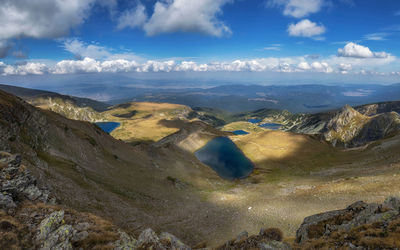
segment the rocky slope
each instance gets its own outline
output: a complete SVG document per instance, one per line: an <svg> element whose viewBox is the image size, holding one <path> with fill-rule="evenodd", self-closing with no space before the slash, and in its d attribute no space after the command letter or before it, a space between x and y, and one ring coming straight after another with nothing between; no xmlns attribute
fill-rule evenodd
<svg viewBox="0 0 400 250"><path fill-rule="evenodd" d="M296 241L301 249L335 249L339 248L356 249L398 249L400 245L400 198L388 197L382 204L374 203L367 203L360 201L354 203L350 205L345 209L327 212L310 216L306 218L298 230L296 236Z"/></svg>
<svg viewBox="0 0 400 250"><path fill-rule="evenodd" d="M71 119L92 122L97 122L102 121L106 118L99 112L95 111L92 107L88 106L83 106L78 103L72 98L65 96L38 96L27 100L30 104L43 109L52 111L64 116L65 117Z"/></svg>
<svg viewBox="0 0 400 250"><path fill-rule="evenodd" d="M148 249L152 247L156 249L178 249L183 250L191 249L170 233L163 233L159 236L151 229L144 230L136 239L109 222L89 213L82 213L75 210L62 207L55 205L56 201L47 188L37 186L36 179L25 166L21 165L21 156L10 154L6 152L0 152L0 249L7 249L105 249Z"/></svg>
<svg viewBox="0 0 400 250"><path fill-rule="evenodd" d="M340 146L351 147L364 145L367 143L392 136L400 131L400 116L397 112L383 113L371 116L364 115L348 105L335 112L331 112L307 115L302 115L301 119L297 119L294 126L285 126L284 129L293 132L307 134L315 134L320 135L334 146L342 145Z"/></svg>
<svg viewBox="0 0 400 250"><path fill-rule="evenodd" d="M89 99L63 95L57 93L46 91L31 89L0 84L0 89L17 96L23 99L27 102L37 107L44 109L53 111L62 115L70 119L88 121L92 122L99 121L104 119L100 113L106 110L110 105L104 103Z"/></svg>
<svg viewBox="0 0 400 250"><path fill-rule="evenodd" d="M355 109L359 112L364 115L371 116L384 113L395 112L400 114L400 101L393 101L391 102L383 102L372 104L368 104L355 107Z"/></svg>

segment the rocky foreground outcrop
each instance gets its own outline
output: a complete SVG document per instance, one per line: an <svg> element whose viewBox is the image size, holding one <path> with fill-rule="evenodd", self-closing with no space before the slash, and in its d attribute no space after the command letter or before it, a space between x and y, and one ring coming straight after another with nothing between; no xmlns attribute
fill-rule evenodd
<svg viewBox="0 0 400 250"><path fill-rule="evenodd" d="M39 187L35 178L21 163L21 156L10 154L6 152L0 152L0 249L41 249L45 250L56 249L148 249L176 249L183 250L191 249L170 233L162 233L158 235L150 229L144 230L137 239L126 233L108 221L89 213L84 213L58 206L54 198L46 187Z"/></svg>
<svg viewBox="0 0 400 250"><path fill-rule="evenodd" d="M296 240L301 248L323 248L328 249L342 248L351 249L399 249L400 245L400 198L388 197L382 204L372 203L367 203L360 201L353 203L345 209L327 212L310 216L306 218L296 233Z"/></svg>

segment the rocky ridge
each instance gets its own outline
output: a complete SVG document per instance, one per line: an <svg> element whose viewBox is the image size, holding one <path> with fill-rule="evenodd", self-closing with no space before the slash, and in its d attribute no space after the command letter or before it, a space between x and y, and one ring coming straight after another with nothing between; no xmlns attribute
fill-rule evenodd
<svg viewBox="0 0 400 250"><path fill-rule="evenodd" d="M96 122L103 121L105 118L103 114L94 110L91 106L80 106L74 99L61 96L45 96L27 100L27 102L34 106L55 112L65 117L70 119L77 120L92 122Z"/></svg>
<svg viewBox="0 0 400 250"><path fill-rule="evenodd" d="M386 138L399 132L400 130L400 115L396 112L388 112L370 116L362 114L350 106L346 105L341 109L335 112L330 112L306 115L299 115L293 123L293 126L289 126L285 125L283 129L287 131L298 133L319 135L325 140L336 146L352 147L361 146L373 141Z"/></svg>

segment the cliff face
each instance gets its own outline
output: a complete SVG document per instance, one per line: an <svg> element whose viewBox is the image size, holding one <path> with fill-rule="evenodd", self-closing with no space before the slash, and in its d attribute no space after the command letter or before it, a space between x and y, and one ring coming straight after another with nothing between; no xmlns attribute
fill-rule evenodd
<svg viewBox="0 0 400 250"><path fill-rule="evenodd" d="M359 134L359 132L363 127L369 118L361 114L349 106L346 106L336 113L334 117L330 119L323 130L323 135L325 139L335 145L338 143L342 143L346 145L351 144L352 140L355 136Z"/></svg>

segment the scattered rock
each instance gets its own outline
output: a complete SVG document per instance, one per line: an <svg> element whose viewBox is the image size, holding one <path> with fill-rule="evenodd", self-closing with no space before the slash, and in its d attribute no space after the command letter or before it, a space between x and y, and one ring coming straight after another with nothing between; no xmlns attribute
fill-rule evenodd
<svg viewBox="0 0 400 250"><path fill-rule="evenodd" d="M307 248L312 246L313 242L319 242L319 247L331 248L332 246L339 247L347 247L351 249L368 248L376 248L378 245L383 248L389 249L400 246L400 231L397 229L400 228L400 198L388 197L383 204L371 203L367 203L360 201L353 203L345 209L323 213L307 217L298 230L296 234L296 241L303 247Z"/></svg>
<svg viewBox="0 0 400 250"><path fill-rule="evenodd" d="M51 214L41 222L38 228L38 233L36 239L39 241L46 239L50 233L56 229L61 223L64 217L64 211L62 210L54 212Z"/></svg>
<svg viewBox="0 0 400 250"><path fill-rule="evenodd" d="M160 242L162 245L168 249L185 250L190 250L191 248L187 246L178 239L178 238L171 234L166 232L163 232L160 236Z"/></svg>
<svg viewBox="0 0 400 250"><path fill-rule="evenodd" d="M261 250L288 250L293 249L286 243L285 243L278 241L273 241L275 240L271 241L270 241L258 244L258 248Z"/></svg>
<svg viewBox="0 0 400 250"><path fill-rule="evenodd" d="M16 204L17 203L24 200L36 201L45 202L49 201L49 192L46 188L38 188L35 177L25 167L21 165L21 156L17 154L12 154L5 152L0 152L0 165L2 166L0 169L0 208L7 210L11 208L15 208Z"/></svg>
<svg viewBox="0 0 400 250"><path fill-rule="evenodd" d="M137 248L142 249L152 248L157 249L163 249L160 243L159 244L159 239L157 235L152 229L149 228L145 230L139 235L138 240L136 246Z"/></svg>
<svg viewBox="0 0 400 250"><path fill-rule="evenodd" d="M276 228L269 228L265 229L261 229L259 234L257 235L248 236L247 232L245 231L239 234L237 238L233 240L227 242L223 245L217 248L217 250L246 249L291 249L290 245L282 242L281 241L283 237L281 230Z"/></svg>
<svg viewBox="0 0 400 250"><path fill-rule="evenodd" d="M120 239L113 243L114 249L117 250L127 250L136 249L135 246L137 241L126 233L122 231L119 231L120 237Z"/></svg>

